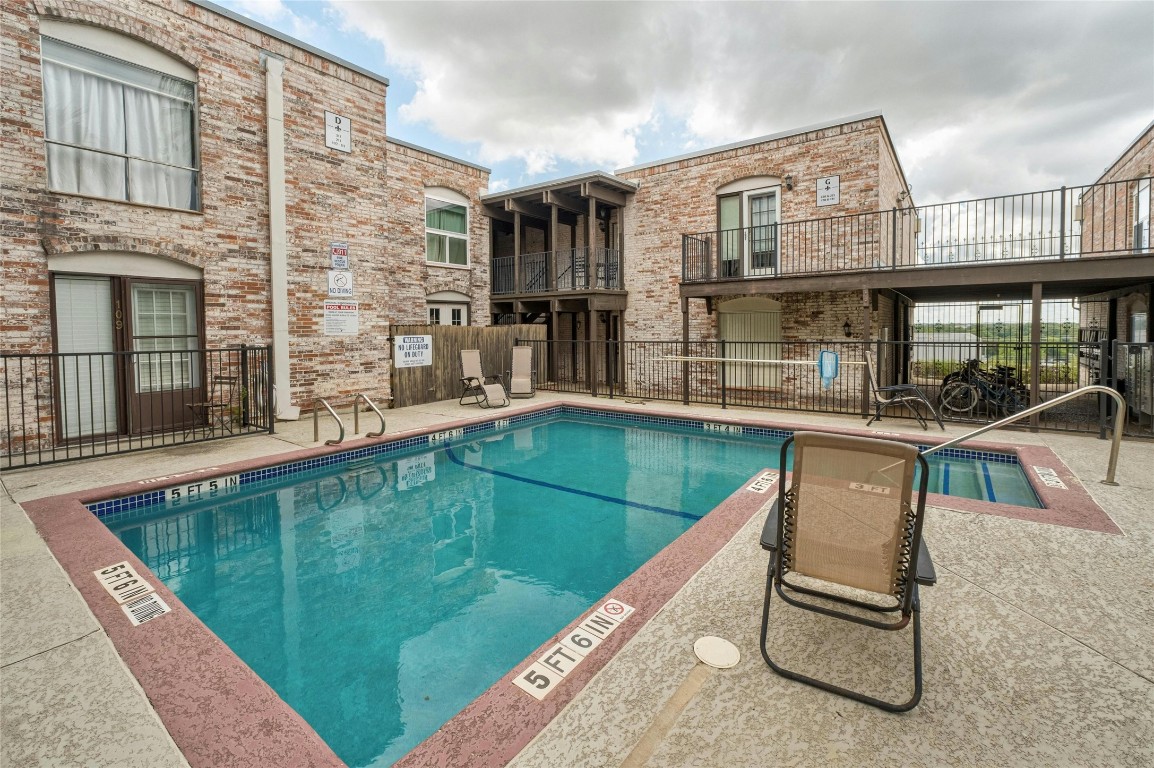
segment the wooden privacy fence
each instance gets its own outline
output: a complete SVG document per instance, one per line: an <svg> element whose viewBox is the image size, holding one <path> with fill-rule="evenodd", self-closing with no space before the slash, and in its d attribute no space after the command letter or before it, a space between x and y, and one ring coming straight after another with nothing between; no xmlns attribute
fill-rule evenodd
<svg viewBox="0 0 1154 768"><path fill-rule="evenodd" d="M392 385L393 407L403 407L459 397L462 392L460 351L466 349L479 349L483 370L486 375L504 377L511 368L513 346L518 339L526 341L546 341L546 327L542 324L529 325L507 325L483 327L427 325L393 325L390 332L393 339L402 336L432 336L432 365L401 367L394 362L392 369ZM534 360L535 368L544 362Z"/></svg>

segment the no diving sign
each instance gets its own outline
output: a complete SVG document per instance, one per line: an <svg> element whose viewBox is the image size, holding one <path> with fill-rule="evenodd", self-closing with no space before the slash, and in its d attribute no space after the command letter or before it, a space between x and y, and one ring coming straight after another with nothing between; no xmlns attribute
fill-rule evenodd
<svg viewBox="0 0 1154 768"><path fill-rule="evenodd" d="M569 631L543 655L516 675L513 680L514 684L538 700L542 700L564 679L627 618L634 612L634 608L611 598L596 609L575 628Z"/></svg>

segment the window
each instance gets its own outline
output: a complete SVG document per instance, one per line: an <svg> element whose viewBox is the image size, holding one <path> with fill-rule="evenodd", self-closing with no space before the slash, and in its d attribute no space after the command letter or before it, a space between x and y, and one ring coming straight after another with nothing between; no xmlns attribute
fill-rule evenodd
<svg viewBox="0 0 1154 768"><path fill-rule="evenodd" d="M183 285L135 283L132 287L131 304L133 309L132 348L140 352L153 352L158 354L137 356L137 392L165 391L194 386L193 354L184 351L198 348L199 330L197 318L195 293L192 287Z"/></svg>
<svg viewBox="0 0 1154 768"><path fill-rule="evenodd" d="M428 306L429 324L434 325L447 325L458 326L467 325L468 311L468 304L442 304Z"/></svg>
<svg viewBox="0 0 1154 768"><path fill-rule="evenodd" d="M49 188L55 191L121 200L150 205L195 210L199 209L199 175L196 144L196 86L193 82L49 37L42 37L43 83Z"/></svg>
<svg viewBox="0 0 1154 768"><path fill-rule="evenodd" d="M426 259L430 263L468 266L467 242L468 226L467 200L462 196L450 193L457 200L448 200L426 195Z"/></svg>
<svg viewBox="0 0 1154 768"><path fill-rule="evenodd" d="M1151 191L1151 180L1147 178L1138 182L1135 197L1134 251L1141 251L1150 248L1150 213Z"/></svg>

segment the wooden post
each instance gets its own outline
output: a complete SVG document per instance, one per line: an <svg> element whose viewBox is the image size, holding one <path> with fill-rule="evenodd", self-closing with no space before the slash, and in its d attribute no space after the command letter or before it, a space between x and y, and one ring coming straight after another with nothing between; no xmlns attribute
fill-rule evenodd
<svg viewBox="0 0 1154 768"><path fill-rule="evenodd" d="M1042 283L1032 283L1032 292L1031 320L1030 387L1030 405L1041 403L1040 393L1041 351L1042 297ZM1032 432L1037 432L1039 427L1039 413L1033 413L1030 418L1030 427Z"/></svg>

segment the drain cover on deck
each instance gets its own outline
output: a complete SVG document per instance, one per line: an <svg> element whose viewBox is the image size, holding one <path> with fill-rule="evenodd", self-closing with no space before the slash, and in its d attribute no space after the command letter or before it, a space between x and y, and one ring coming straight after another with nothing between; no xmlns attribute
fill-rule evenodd
<svg viewBox="0 0 1154 768"><path fill-rule="evenodd" d="M700 661L709 666L720 669L732 668L740 662L740 652L734 644L725 639L713 636L706 636L697 640L694 644L694 651Z"/></svg>

